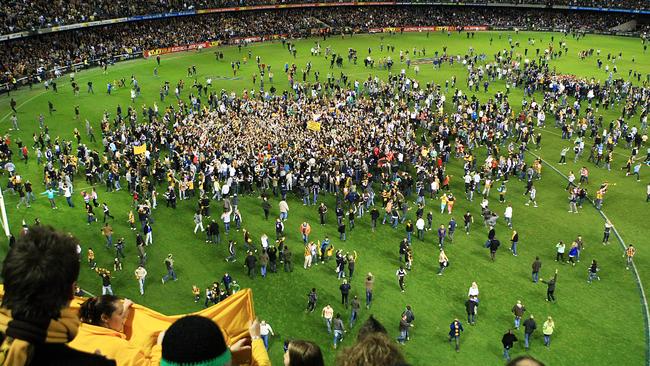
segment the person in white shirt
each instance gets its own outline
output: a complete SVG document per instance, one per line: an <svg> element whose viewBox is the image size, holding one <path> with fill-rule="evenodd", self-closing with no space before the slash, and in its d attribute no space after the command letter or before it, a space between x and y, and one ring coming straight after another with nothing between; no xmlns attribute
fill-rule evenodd
<svg viewBox="0 0 650 366"><path fill-rule="evenodd" d="M147 271L146 270L143 266L139 266L135 271L135 276L138 281L141 295L144 295L144 287L145 279L147 275Z"/></svg>
<svg viewBox="0 0 650 366"><path fill-rule="evenodd" d="M468 293L468 297L475 297L478 304L478 299L479 291L478 286L476 282L472 282L471 286L469 289Z"/></svg>
<svg viewBox="0 0 650 366"><path fill-rule="evenodd" d="M264 343L266 349L268 350L268 346L269 332L274 337L274 333L272 327L264 320L263 319L260 323L260 336L262 339Z"/></svg>
<svg viewBox="0 0 650 366"><path fill-rule="evenodd" d="M331 333L332 320L334 311L330 304L328 304L323 308L322 313L322 317L323 317L325 321L327 326L328 334L332 334Z"/></svg>
<svg viewBox="0 0 650 366"><path fill-rule="evenodd" d="M415 226L416 226L417 231L417 235L418 239L423 240L424 240L424 236L425 222L423 218L421 216L416 222Z"/></svg>
<svg viewBox="0 0 650 366"><path fill-rule="evenodd" d="M507 224L509 228L512 228L512 218L513 212L512 205L510 204L508 204L508 208L507 206L504 213L504 217Z"/></svg>
<svg viewBox="0 0 650 366"><path fill-rule="evenodd" d="M289 210L288 203L285 201L287 200L283 200L279 202L279 206L280 216L281 220L283 221L287 220L288 216L288 212Z"/></svg>

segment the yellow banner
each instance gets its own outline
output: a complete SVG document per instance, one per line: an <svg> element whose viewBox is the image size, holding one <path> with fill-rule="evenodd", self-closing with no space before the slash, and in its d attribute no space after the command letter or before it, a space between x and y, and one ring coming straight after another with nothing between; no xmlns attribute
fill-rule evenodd
<svg viewBox="0 0 650 366"><path fill-rule="evenodd" d="M140 154L144 154L146 151L146 144L145 144L138 146L134 146L134 154L138 155Z"/></svg>
<svg viewBox="0 0 650 366"><path fill-rule="evenodd" d="M317 132L321 130L321 123L313 121L309 121L307 124L307 127L308 129L313 131L317 131Z"/></svg>

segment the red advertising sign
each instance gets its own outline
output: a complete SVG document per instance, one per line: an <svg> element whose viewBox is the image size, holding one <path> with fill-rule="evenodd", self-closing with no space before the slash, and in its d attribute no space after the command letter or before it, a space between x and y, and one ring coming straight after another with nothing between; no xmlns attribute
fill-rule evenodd
<svg viewBox="0 0 650 366"><path fill-rule="evenodd" d="M143 56L146 58L153 56L156 56L166 54L186 51L193 50L217 46L221 43L218 41L214 41L210 42L204 42L186 45L161 48L154 49L150 50L143 51Z"/></svg>

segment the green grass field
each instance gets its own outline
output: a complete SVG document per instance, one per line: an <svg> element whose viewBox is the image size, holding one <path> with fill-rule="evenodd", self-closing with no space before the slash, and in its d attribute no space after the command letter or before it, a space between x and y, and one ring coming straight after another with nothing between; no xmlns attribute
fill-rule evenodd
<svg viewBox="0 0 650 366"><path fill-rule="evenodd" d="M127 192L105 193L105 187L98 186L99 200L108 202L114 216L115 238L125 236L127 244L124 272L114 273L113 288L116 293L167 314L193 312L203 305L193 303L191 288L194 283L203 288L227 271L244 287L253 288L256 313L272 325L277 335L271 339L270 357L275 365L282 364L282 340L293 338L311 339L322 345L328 366L334 364L335 352L319 312L327 302L347 320L349 312L342 307L333 262L303 271L298 225L305 220L312 224L312 239L322 239L327 233L336 247L360 253L351 292L364 300L363 275L372 271L376 279L373 309L362 308L359 323L373 313L396 338L400 315L406 304L412 305L416 318L410 341L402 350L412 365L503 365L501 337L512 324L511 307L520 299L539 322L529 354L551 365L640 365L646 363L647 344L643 311L633 273L625 269L622 249L614 237L609 246L601 245L603 218L587 203L578 215L568 214L564 178L545 165L542 180L537 183L539 208L525 207L525 184L514 179L509 182L507 199L514 207L514 228L520 232L519 257L508 253L510 231L500 218L496 231L503 244L493 264L483 244L487 233L481 224L478 200L471 203L463 198L462 162L454 158L449 166L452 176L452 190L459 198L453 215L460 224L464 210L470 210L477 220L469 236L458 229L454 243L446 248L451 264L443 276L437 276L437 251L435 232L428 232L423 243L414 238L414 268L406 278L407 292L400 293L395 276L398 263L398 243L405 235L403 224L394 230L385 224L372 234L368 215L359 221L345 243L339 242L335 225L319 226L316 206L305 207L296 197L289 200L290 215L286 225L287 243L294 248L295 271L290 274L282 272L249 280L243 267L243 249L239 249L237 263L225 263L226 243L216 247L205 244L203 235L192 235L195 200L181 202L177 210L167 209L162 203L154 213L154 245L148 248L148 279L145 296L140 296L133 274L137 261L134 236L126 221L131 199ZM253 86L251 80L256 67L253 61L243 64L237 80L219 79L232 77L230 62L246 57L248 48L224 47L225 60L216 62L212 50L163 56L158 79L153 74L155 59L127 61L109 68L108 76L95 69L77 73L82 92L75 98L65 75L58 82L58 95L39 86L12 94L18 103L20 132L10 131L9 97L0 98L2 131L31 145L31 134L38 129L38 113L43 113L53 139L57 136L71 140L74 127L84 132L84 119L88 118L99 135L99 119L105 109L113 115L118 102L125 111L130 102L128 86L106 96L105 83L135 74L142 88L142 95L134 104L137 111L157 100L160 108L174 102L172 94L161 105L157 91L166 79L173 85L180 79L185 79L187 66L196 64L201 82L211 76L214 90L226 89L239 93ZM618 145L611 173L584 162L590 169L590 194L605 180L615 184L605 198L604 210L626 242L637 245L636 266L647 291L650 278L647 236L648 211L645 200L647 166L641 169L642 181L638 183L620 170L630 152ZM343 72L360 81L371 75L387 76L387 71L365 69L362 60L371 46L373 58L379 58L379 43L396 45L394 74L404 67L399 64L399 49L426 48L428 56L446 46L450 54L464 54L470 46L490 59L497 50L508 48L508 33L478 32L473 40L461 35L415 33L391 36L367 35L321 40L321 45L345 54L349 46L359 51L359 65L344 63ZM105 250L99 224L86 225L82 198L75 194L75 209L68 208L63 197L57 199L60 210L53 211L42 195L31 208L16 209L17 196L6 195L5 199L12 231L17 232L23 219L30 223L37 217L44 223L72 233L80 239L84 250L93 246L100 266L111 267L114 252ZM596 55L581 61L576 54L582 49L601 49L601 57L622 52L622 59L617 61L620 77L627 78L627 69L650 73L650 57L645 56L639 39L588 35L583 39L566 38L570 55L550 62L559 72L604 80L608 77L596 64ZM310 59L324 81L330 66L323 58L309 56L314 40L297 40L298 56L294 60L279 42L250 45L252 55L273 66L275 87L281 90L288 86L282 69L285 62L296 63L301 70ZM265 222L257 195L241 199L244 226L258 239L263 232L273 237L273 221ZM578 235L583 235L586 247L576 268L554 262L555 244L559 239L569 243ZM544 302L546 286L530 282L530 265L537 254L543 262L542 277L547 279L558 268L557 304ZM455 74L460 88L465 88L466 71L460 64L434 71L429 64L422 64L417 80L443 83ZM549 115L539 154L554 165L562 147L571 143L562 140ZM467 325L464 304L471 281L479 282L481 301L477 326ZM522 46L517 50L522 53L529 37L536 38L536 46L528 46L530 55L554 36L556 42L563 37L559 33L511 33ZM447 342L448 324L457 316L465 325L459 354ZM17 163L19 173L34 182L35 192L42 192L42 170L33 159L27 166ZM80 276L80 286L93 293L101 293L101 279L85 265ZM165 274L163 259L167 253L174 253L179 281L162 285L159 278ZM548 315L554 317L557 327L550 350L542 345L541 324ZM602 281L587 285L587 267L592 257L599 261ZM313 286L319 291L318 312L305 314L306 295ZM434 225L447 224L450 216L438 214L439 201L427 200L427 208L434 212ZM557 167L561 172L578 171L583 162L574 165L571 153L567 165ZM492 82L489 93L475 93L484 101L505 85ZM601 110L606 123L620 115L620 109ZM335 222L333 196L321 196L330 208L329 223ZM511 91L510 104L520 106L523 95L521 90ZM511 354L523 354L523 330L515 332L521 340ZM353 328L344 339L343 346L351 345L357 333ZM493 190L491 204L502 217L503 211ZM86 94L85 85L88 80L94 81L95 95ZM46 102L53 101L58 111L49 117ZM76 178L76 193L86 188L82 177ZM81 121L74 120L74 108L78 104L81 110ZM89 143L85 138L81 141L101 151L101 142ZM233 231L229 237L242 241L242 233ZM272 216L277 214L277 199L272 198ZM485 149L478 152L479 160L485 156ZM637 115L629 123L639 125ZM6 187L6 175L0 182ZM213 210L221 204L212 202ZM413 67L406 73L414 76Z"/></svg>

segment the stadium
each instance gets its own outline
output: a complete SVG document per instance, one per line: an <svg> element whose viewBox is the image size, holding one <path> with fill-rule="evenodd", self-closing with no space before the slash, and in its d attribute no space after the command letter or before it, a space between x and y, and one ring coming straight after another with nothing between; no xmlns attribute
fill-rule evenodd
<svg viewBox="0 0 650 366"><path fill-rule="evenodd" d="M645 0L555 0L310 2L293 0L21 1L0 3L0 173L0 217L4 234L0 323L2 365L383 365L650 365L650 323L646 292L650 277L647 245L650 195L648 128L650 105L650 3Z"/></svg>

